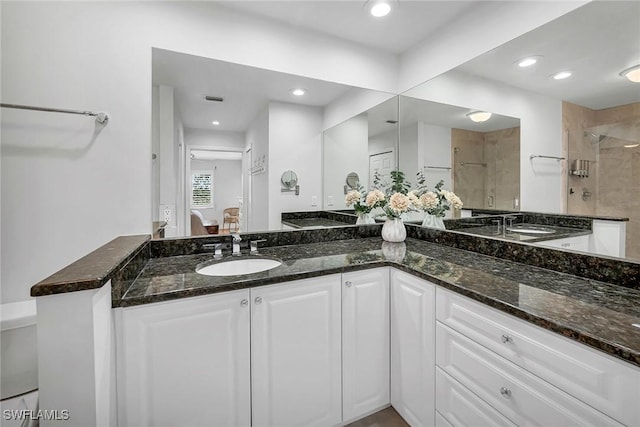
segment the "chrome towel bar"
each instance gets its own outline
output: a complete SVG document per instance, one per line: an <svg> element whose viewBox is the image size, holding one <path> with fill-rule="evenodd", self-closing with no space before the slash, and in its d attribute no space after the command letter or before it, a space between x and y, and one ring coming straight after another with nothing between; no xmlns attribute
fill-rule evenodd
<svg viewBox="0 0 640 427"><path fill-rule="evenodd" d="M106 125L109 119L108 115L106 113L102 112L83 111L75 110L53 108L41 107L29 106L13 104L1 103L0 107L5 108L19 109L28 110L38 111L53 112L84 115L89 116L96 117L96 122L101 124Z"/></svg>

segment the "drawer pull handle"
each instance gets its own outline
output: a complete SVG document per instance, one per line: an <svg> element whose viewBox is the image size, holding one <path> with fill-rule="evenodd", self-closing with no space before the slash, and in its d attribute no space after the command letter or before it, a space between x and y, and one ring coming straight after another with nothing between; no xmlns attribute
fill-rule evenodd
<svg viewBox="0 0 640 427"><path fill-rule="evenodd" d="M501 387L500 392L501 395L506 399L510 399L512 394L511 390L509 388L505 387Z"/></svg>
<svg viewBox="0 0 640 427"><path fill-rule="evenodd" d="M513 342L513 338L506 334L503 334L501 337L502 343L506 343L505 344L509 342Z"/></svg>
<svg viewBox="0 0 640 427"><path fill-rule="evenodd" d="M246 299L242 299L240 303L241 307L246 307L248 304L248 300Z"/></svg>
<svg viewBox="0 0 640 427"><path fill-rule="evenodd" d="M260 297L256 297L254 301L255 304L261 304L262 302L262 298Z"/></svg>
<svg viewBox="0 0 640 427"><path fill-rule="evenodd" d="M350 281L346 281L345 284L346 287L350 287L352 286L352 282Z"/></svg>

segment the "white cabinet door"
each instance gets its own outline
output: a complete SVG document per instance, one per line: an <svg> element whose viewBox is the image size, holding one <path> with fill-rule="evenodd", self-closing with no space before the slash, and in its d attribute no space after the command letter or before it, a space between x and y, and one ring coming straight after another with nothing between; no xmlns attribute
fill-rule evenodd
<svg viewBox="0 0 640 427"><path fill-rule="evenodd" d="M342 326L343 330L342 343L343 371L343 421L352 421L383 407L388 406L390 402L389 327L389 268L374 269L347 273L342 275Z"/></svg>
<svg viewBox="0 0 640 427"><path fill-rule="evenodd" d="M250 400L249 321L248 290L225 293L121 309L119 314L118 379L119 426L141 427L222 425L227 426L250 426Z"/></svg>
<svg viewBox="0 0 640 427"><path fill-rule="evenodd" d="M341 372L341 277L339 274L252 289L251 294L252 317L251 328L252 376L252 426L327 426L339 424L342 420Z"/></svg>
<svg viewBox="0 0 640 427"><path fill-rule="evenodd" d="M435 290L433 284L403 272L391 269L391 298L391 402L396 411L412 426L434 425L435 388L434 384L435 358L435 321L434 306Z"/></svg>

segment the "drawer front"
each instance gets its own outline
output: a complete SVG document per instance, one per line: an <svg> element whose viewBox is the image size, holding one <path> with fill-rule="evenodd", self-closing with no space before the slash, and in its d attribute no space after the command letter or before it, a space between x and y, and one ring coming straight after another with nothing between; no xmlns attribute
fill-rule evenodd
<svg viewBox="0 0 640 427"><path fill-rule="evenodd" d="M491 308L465 297L443 289L438 288L436 292L436 315L438 320L443 323L530 372L542 378L606 414L627 425L637 425L640 418L640 370L624 362L616 360L601 353L556 334ZM532 296L532 304L536 302Z"/></svg>
<svg viewBox="0 0 640 427"><path fill-rule="evenodd" d="M496 427L501 426L516 427L514 424L485 402L479 398L454 379L439 368L436 368L436 415L440 415L446 420L444 425L478 427Z"/></svg>
<svg viewBox="0 0 640 427"><path fill-rule="evenodd" d="M612 426L622 426L619 423L535 376L516 366L508 361L438 322L436 328L436 364L445 372L450 375L518 426L591 426L595 427Z"/></svg>
<svg viewBox="0 0 640 427"><path fill-rule="evenodd" d="M589 235L585 235L581 236L571 237L565 238L546 241L536 242L537 245L542 246L578 251L582 251L587 252L589 249Z"/></svg>

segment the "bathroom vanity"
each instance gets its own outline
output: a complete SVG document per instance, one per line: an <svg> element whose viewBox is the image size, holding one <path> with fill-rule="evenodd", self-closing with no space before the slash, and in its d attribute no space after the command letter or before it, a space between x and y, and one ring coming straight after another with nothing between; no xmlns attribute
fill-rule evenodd
<svg viewBox="0 0 640 427"><path fill-rule="evenodd" d="M515 256L508 242L499 242L505 254L485 255L495 241L482 249L473 236L406 225L410 236L404 244L389 244L379 239L380 224L246 235L242 239L267 239L257 254L240 257L278 258L283 264L269 270L242 276L206 276L195 272L202 262L227 262L228 254L218 261L203 247L221 236L150 241L144 235L119 238L31 290L38 299L38 316L48 329L39 344L48 357L39 364L44 373L83 360L87 375L71 385L41 380L41 399L60 405L84 404L82 410L91 424L117 419L120 426L197 424L244 425L343 425L391 405L412 425L455 425L471 417L491 425L520 425L535 421L568 425L638 425L640 411L640 341L640 297L638 264L520 244L515 245L532 261L528 264L507 259ZM601 266L588 277L557 271L591 263ZM77 280L78 273L94 265L99 259L104 271L84 281ZM83 346L94 357L87 364L86 352L78 354L69 345L84 343L88 335L92 344ZM78 319L92 326L78 330ZM468 252L462 239L478 252Z"/></svg>

